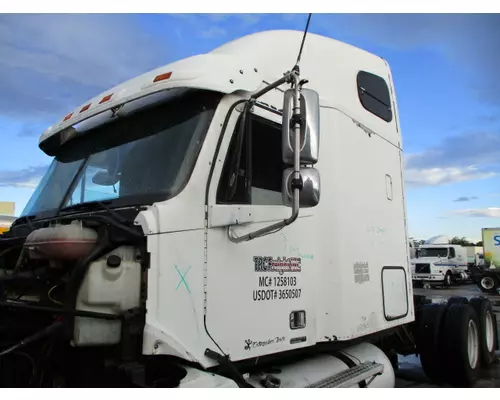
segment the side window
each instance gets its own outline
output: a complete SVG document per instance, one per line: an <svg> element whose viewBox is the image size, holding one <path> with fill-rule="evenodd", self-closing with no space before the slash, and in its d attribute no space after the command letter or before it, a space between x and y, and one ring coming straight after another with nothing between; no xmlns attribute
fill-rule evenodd
<svg viewBox="0 0 500 400"><path fill-rule="evenodd" d="M449 254L451 258L455 258L456 256L455 249L453 248L449 248Z"/></svg>
<svg viewBox="0 0 500 400"><path fill-rule="evenodd" d="M283 205L281 190L282 171L287 167L282 163L281 142L281 125L252 114L248 114L245 135L241 144L241 151L239 151L238 134L241 122L241 117L236 126L225 161L217 192L217 203L224 204ZM235 167L239 157L239 167L237 172ZM231 186L235 179L237 184Z"/></svg>
<svg viewBox="0 0 500 400"><path fill-rule="evenodd" d="M360 71L357 76L357 85L358 95L361 103L366 110L377 116L387 122L391 122L393 117L390 94L388 86L385 80L381 77L364 71Z"/></svg>

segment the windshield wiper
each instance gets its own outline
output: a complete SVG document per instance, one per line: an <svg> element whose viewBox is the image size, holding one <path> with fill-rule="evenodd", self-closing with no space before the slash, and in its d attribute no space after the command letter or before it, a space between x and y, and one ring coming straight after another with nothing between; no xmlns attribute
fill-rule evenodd
<svg viewBox="0 0 500 400"><path fill-rule="evenodd" d="M23 216L16 219L12 225L13 226L17 226L26 223L31 231L34 231L35 229L32 222L36 217L36 215L25 215L27 216Z"/></svg>
<svg viewBox="0 0 500 400"><path fill-rule="evenodd" d="M96 201L83 203L79 203L74 205L63 207L58 211L63 212L81 210L96 210L102 209L100 210L105 210L118 221L123 224L126 224L128 221L118 213L106 204L111 204L111 201Z"/></svg>

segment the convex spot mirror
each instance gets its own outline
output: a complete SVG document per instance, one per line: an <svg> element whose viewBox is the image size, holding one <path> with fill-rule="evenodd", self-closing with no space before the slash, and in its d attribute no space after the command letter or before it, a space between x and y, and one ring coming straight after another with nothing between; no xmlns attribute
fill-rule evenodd
<svg viewBox="0 0 500 400"><path fill-rule="evenodd" d="M304 208L311 208L316 206L320 200L320 173L314 168L301 168L300 171L303 183L303 187L299 196L299 207ZM292 206L293 194L291 183L294 176L294 168L288 168L283 172L282 179L282 192L283 204L286 206Z"/></svg>
<svg viewBox="0 0 500 400"><path fill-rule="evenodd" d="M300 113L302 120L300 139L300 164L315 164L318 160L319 153L320 117L319 96L316 91L309 89L302 89L300 92ZM282 145L283 163L293 165L294 155L294 145L295 131L292 121L294 102L294 89L289 89L284 92L283 115Z"/></svg>
<svg viewBox="0 0 500 400"><path fill-rule="evenodd" d="M92 178L92 182L97 185L102 186L113 186L118 183L120 179L120 175L116 174L114 175L104 171L98 171Z"/></svg>

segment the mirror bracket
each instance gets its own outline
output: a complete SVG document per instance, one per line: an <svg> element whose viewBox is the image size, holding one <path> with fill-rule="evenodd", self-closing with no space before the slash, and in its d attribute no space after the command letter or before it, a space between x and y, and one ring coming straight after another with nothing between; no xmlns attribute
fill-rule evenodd
<svg viewBox="0 0 500 400"><path fill-rule="evenodd" d="M283 120L282 145L285 152L283 161L291 166L283 176L284 190L283 188L284 205L291 201L292 215L287 219L241 236L235 236L229 225L227 231L229 240L234 243L244 242L276 232L293 223L298 217L301 204L307 207L314 207L319 201L319 172L313 168L306 168L302 169L305 175L305 183L301 171L301 164L313 164L317 162L319 146L319 97L317 93L311 90L302 91L302 86L309 81L299 79L300 72L297 64L290 72L285 73L283 77L252 95L247 104L253 106L257 98L284 83L292 83L292 88L285 91L284 95L283 118L289 121ZM301 141L301 133L305 133L304 142L309 147L302 154ZM306 184L306 197L300 196L304 189ZM291 193L287 190L289 186Z"/></svg>
<svg viewBox="0 0 500 400"><path fill-rule="evenodd" d="M303 188L303 181L302 176L300 173L298 178L294 177L291 180L291 187L292 191L296 189L298 189L300 192Z"/></svg>
<svg viewBox="0 0 500 400"><path fill-rule="evenodd" d="M302 115L300 114L293 114L291 118L290 119L290 129L294 129L295 125L297 125L298 124L301 128L304 124L304 119Z"/></svg>

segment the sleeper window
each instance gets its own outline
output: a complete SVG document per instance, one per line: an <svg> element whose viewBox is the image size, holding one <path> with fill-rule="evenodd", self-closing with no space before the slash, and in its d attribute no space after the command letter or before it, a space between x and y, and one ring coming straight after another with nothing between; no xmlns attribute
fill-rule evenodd
<svg viewBox="0 0 500 400"><path fill-rule="evenodd" d="M357 87L359 99L361 103L366 110L387 122L391 122L393 117L390 94L388 86L385 80L381 77L364 71L360 71L357 76Z"/></svg>

